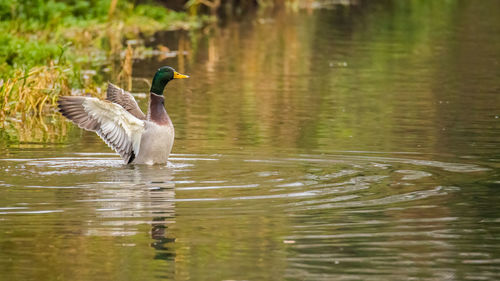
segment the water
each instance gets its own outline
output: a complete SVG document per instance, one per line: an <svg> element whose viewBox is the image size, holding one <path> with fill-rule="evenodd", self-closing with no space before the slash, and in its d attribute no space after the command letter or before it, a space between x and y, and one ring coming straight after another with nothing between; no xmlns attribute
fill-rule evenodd
<svg viewBox="0 0 500 281"><path fill-rule="evenodd" d="M0 280L500 280L500 141L500 37L499 7L496 1L418 2L397 1L307 11L257 15L192 34L166 32L158 35L155 42L188 52L186 57L140 59L134 63L134 91L147 92L147 85L139 79L150 79L157 67L168 63L192 78L167 85L167 108L176 128L176 142L168 166L127 166L94 134L70 127L63 141L25 142L0 148Z"/></svg>

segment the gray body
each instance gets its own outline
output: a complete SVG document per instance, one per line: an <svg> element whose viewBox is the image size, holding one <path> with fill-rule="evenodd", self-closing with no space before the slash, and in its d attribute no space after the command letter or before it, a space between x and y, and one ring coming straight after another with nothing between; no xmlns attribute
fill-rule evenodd
<svg viewBox="0 0 500 281"><path fill-rule="evenodd" d="M136 164L150 164L166 163L173 146L174 140L174 129L172 125L159 125L148 120L145 125L145 130L142 135L139 153L131 163Z"/></svg>

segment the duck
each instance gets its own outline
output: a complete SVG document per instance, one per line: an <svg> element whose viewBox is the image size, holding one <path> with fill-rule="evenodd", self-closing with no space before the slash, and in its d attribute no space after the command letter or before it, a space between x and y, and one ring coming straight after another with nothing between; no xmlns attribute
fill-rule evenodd
<svg viewBox="0 0 500 281"><path fill-rule="evenodd" d="M173 146L175 133L173 124L165 108L165 99L163 93L166 86L171 80L189 78L189 76L179 73L169 66L163 66L158 69L153 78L150 90L149 108L147 114L143 113L133 96L128 92L109 82L107 88L105 100L86 96L62 96L57 100L60 113L79 127L86 130L95 132L105 143L119 154L126 164L166 164Z"/></svg>

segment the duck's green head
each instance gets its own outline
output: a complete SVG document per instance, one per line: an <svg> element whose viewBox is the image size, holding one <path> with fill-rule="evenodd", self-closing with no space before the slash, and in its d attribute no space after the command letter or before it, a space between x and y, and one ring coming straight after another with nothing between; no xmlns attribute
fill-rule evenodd
<svg viewBox="0 0 500 281"><path fill-rule="evenodd" d="M168 82L174 79L190 78L189 77L189 76L181 74L177 72L172 68L168 66L164 66L160 68L159 68L156 73L153 79L151 89L150 91L158 95L162 95L164 89Z"/></svg>

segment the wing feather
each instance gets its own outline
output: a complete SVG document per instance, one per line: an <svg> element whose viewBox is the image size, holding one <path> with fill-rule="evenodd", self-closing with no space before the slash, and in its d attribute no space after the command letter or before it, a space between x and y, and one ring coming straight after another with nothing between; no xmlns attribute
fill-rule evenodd
<svg viewBox="0 0 500 281"><path fill-rule="evenodd" d="M134 97L128 92L124 90L109 82L108 81L107 95L106 99L121 106L130 113L137 118L142 120L146 120L146 115L142 111L136 101Z"/></svg>
<svg viewBox="0 0 500 281"><path fill-rule="evenodd" d="M112 102L90 97L70 96L60 97L58 102L61 113L81 128L96 132L104 141L109 146L117 152L128 164L131 157L139 154L140 144L145 125L144 121L136 117L130 113L121 106Z"/></svg>

